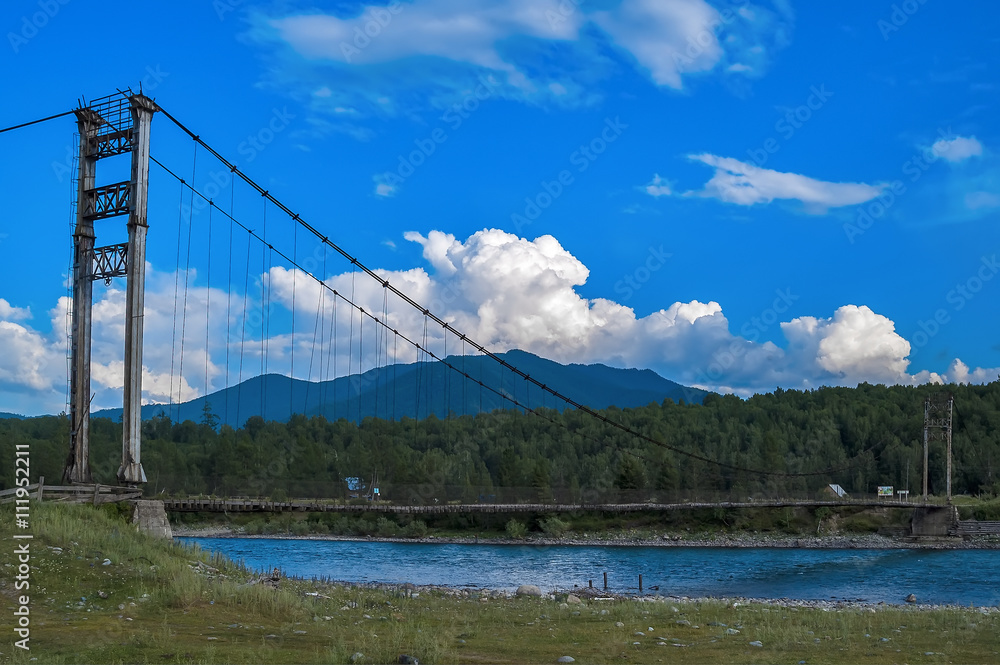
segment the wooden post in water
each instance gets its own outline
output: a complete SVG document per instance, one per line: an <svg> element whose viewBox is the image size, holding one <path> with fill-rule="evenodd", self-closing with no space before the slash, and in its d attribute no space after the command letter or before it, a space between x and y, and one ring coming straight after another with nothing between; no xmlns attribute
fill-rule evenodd
<svg viewBox="0 0 1000 665"><path fill-rule="evenodd" d="M604 589L607 590L608 586L608 576L607 572L603 572L604 585Z"/></svg>
<svg viewBox="0 0 1000 665"><path fill-rule="evenodd" d="M593 583L592 579L588 581L589 583L589 588L593 588Z"/></svg>
<svg viewBox="0 0 1000 665"><path fill-rule="evenodd" d="M643 581L641 572L638 576L639 585L639 589L640 595L643 591Z"/></svg>

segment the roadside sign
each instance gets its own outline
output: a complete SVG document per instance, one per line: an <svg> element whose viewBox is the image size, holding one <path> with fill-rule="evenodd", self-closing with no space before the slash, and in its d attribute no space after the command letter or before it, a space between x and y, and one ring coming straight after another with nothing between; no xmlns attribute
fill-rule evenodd
<svg viewBox="0 0 1000 665"><path fill-rule="evenodd" d="M893 486L878 486L878 497L893 497Z"/></svg>

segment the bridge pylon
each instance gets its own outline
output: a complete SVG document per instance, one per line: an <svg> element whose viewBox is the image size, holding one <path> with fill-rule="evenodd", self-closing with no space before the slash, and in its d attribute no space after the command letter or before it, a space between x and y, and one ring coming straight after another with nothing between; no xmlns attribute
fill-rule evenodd
<svg viewBox="0 0 1000 665"><path fill-rule="evenodd" d="M126 293L122 462L117 475L120 483L130 485L145 483L146 478L140 462L141 442L141 393L143 320L150 124L157 107L150 98L127 91L93 101L75 110L80 138L76 217L74 244L70 384L70 450L63 477L66 483L92 483L89 459L89 432L91 389L92 287L94 280L103 279L107 284L115 277L126 277ZM130 180L96 186L96 165L100 159L131 153ZM95 221L127 215L128 243L96 247Z"/></svg>
<svg viewBox="0 0 1000 665"><path fill-rule="evenodd" d="M952 441L953 407L954 399L952 393L943 393L926 398L924 412L923 478L922 490L924 503L928 501L928 456L929 444L936 440L944 440L946 444L946 497L949 505L952 501Z"/></svg>

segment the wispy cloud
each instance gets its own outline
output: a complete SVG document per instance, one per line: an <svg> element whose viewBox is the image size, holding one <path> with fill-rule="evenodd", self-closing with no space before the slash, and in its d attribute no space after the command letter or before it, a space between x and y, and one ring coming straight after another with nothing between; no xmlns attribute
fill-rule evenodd
<svg viewBox="0 0 1000 665"><path fill-rule="evenodd" d="M977 191L966 194L965 199L965 205L970 210L975 210L988 209L1000 207L1000 195L991 192L983 191Z"/></svg>
<svg viewBox="0 0 1000 665"><path fill-rule="evenodd" d="M761 168L735 159L708 154L694 154L688 158L715 168L715 173L702 190L685 192L684 196L699 196L715 198L728 203L746 206L770 203L775 200L796 200L803 203L807 212L821 213L830 208L861 204L877 197L886 188L886 184L844 183L822 181L804 175Z"/></svg>
<svg viewBox="0 0 1000 665"><path fill-rule="evenodd" d="M580 16L574 13L562 21L554 21L549 17L558 10L559 3L551 0L509 0L505 2L432 0L413 4L392 3L389 7L367 7L357 16L346 18L320 13L303 14L271 20L270 24L278 33L281 39L305 57L359 65L382 63L418 56L435 56L497 70L514 70L500 53L500 42L516 34L552 40L575 38L581 23Z"/></svg>
<svg viewBox="0 0 1000 665"><path fill-rule="evenodd" d="M590 104L601 97L600 80L613 76L616 68L631 66L646 74L655 85L678 89L685 87L685 78L715 72L728 77L761 75L791 29L791 11L780 2L777 10L738 11L733 8L717 9L704 0L615 0L598 4L576 0L422 0L410 3L394 1L384 6L361 6L351 12L317 11L252 16L249 37L273 57L269 83L310 98L317 112L332 114L348 109L363 116L408 110L378 101L386 98L410 108L420 104L439 108L447 105L484 72L500 76L504 98L561 106ZM611 64L613 52L621 56Z"/></svg>
<svg viewBox="0 0 1000 665"><path fill-rule="evenodd" d="M397 192L397 186L386 182L384 176L380 175L376 175L372 177L375 184L374 193L377 197L388 198L395 196Z"/></svg>
<svg viewBox="0 0 1000 665"><path fill-rule="evenodd" d="M672 191L669 183L662 179L659 174L654 174L653 179L643 187L644 191L655 198L672 195Z"/></svg>
<svg viewBox="0 0 1000 665"><path fill-rule="evenodd" d="M948 161L954 163L960 162L975 156L981 156L983 153L983 147L979 140L975 137L963 137L959 136L952 139L941 139L935 142L932 146L932 150L935 155Z"/></svg>

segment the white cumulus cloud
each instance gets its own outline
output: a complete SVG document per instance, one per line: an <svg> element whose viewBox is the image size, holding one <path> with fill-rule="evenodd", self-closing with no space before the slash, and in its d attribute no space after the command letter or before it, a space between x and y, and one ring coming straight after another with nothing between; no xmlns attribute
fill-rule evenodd
<svg viewBox="0 0 1000 665"><path fill-rule="evenodd" d="M65 377L66 367L65 357L38 332L14 322L0 320L0 346L5 350L0 356L0 390L4 391L24 388L43 393L58 391L64 394L65 378L60 382L58 376Z"/></svg>
<svg viewBox="0 0 1000 665"><path fill-rule="evenodd" d="M789 341L791 350L804 362L812 361L817 369L839 379L862 380L877 383L893 383L908 382L906 372L911 345L895 331L894 323L886 317L876 313L866 306L845 305L837 309L832 317L823 319L809 316L796 318L781 324L781 329Z"/></svg>
<svg viewBox="0 0 1000 665"><path fill-rule="evenodd" d="M420 244L430 270L378 271L379 278L388 280L455 327L493 350L523 349L564 363L600 362L627 367L651 367L667 377L688 385L747 394L776 387L815 388L824 385L854 385L862 381L901 384L945 380L960 373L908 375L910 343L897 333L893 321L863 305L843 305L829 317L801 316L779 324L788 348L768 342L755 342L733 333L719 302L674 302L646 316L639 316L628 306L605 298L585 299L577 291L590 277L588 268L550 235L531 240L488 228L462 240L440 231L406 233L406 239ZM381 312L385 295L376 281L357 279L349 273L329 277L327 285L348 294L368 311ZM387 317L393 329L416 331L418 342L425 339L422 313L389 297ZM274 267L271 273L274 296L289 307L296 272ZM426 328L426 344L440 354L461 352L454 337L446 343L438 325ZM320 291L302 287L308 278L298 273L300 302L318 304L302 314L304 324L320 310ZM969 377L988 377L990 370L973 370ZM416 357L409 351L403 360Z"/></svg>
<svg viewBox="0 0 1000 665"><path fill-rule="evenodd" d="M682 384L746 395L781 387L814 388L824 385L854 385L862 381L900 384L992 381L999 370L969 367L956 359L945 373L909 372L910 343L896 332L893 321L862 304L841 306L829 316L800 316L783 321L778 317L798 298L781 291L772 310L758 318L779 323L787 347L760 341L748 323L734 333L719 301L665 301L661 309L641 317L627 305L608 298L584 298L578 291L590 278L589 268L548 234L530 240L496 229L484 229L462 240L439 230L406 233L406 239L421 246L426 266L402 270L375 270L380 282L359 271L333 272L320 282L300 270L273 265L264 275L253 275L248 292L206 288L196 273L161 273L147 265L143 391L144 402L184 401L269 371L316 382L390 363L427 359L402 339L381 330L370 317L382 318L393 330L439 355L471 352L471 348L386 290L382 282L387 281L463 333L495 351L522 349L565 363L604 363L621 367L648 367ZM7 304L0 326L0 396L1 409L26 413L57 412L65 409L66 367L65 322L70 300L63 296L49 313L51 332L38 331L20 308ZM118 283L95 290L93 360L94 409L121 406L124 292ZM364 308L365 316L348 305L345 298Z"/></svg>
<svg viewBox="0 0 1000 665"><path fill-rule="evenodd" d="M0 320L15 321L30 319L31 315L30 308L21 308L12 306L7 300L0 298Z"/></svg>

